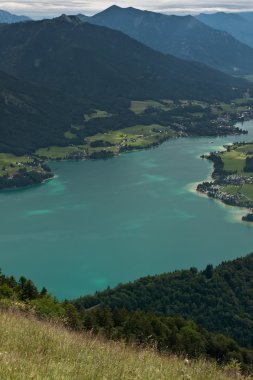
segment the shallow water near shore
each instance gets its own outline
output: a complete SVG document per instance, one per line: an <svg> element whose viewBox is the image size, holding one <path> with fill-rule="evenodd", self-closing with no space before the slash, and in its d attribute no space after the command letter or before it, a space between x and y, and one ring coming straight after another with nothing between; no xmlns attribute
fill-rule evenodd
<svg viewBox="0 0 253 380"><path fill-rule="evenodd" d="M150 274L155 274L195 266L201 269L210 263L216 265L222 261L235 258L253 251L253 230L251 225L240 221L242 210L231 207L224 207L219 203L206 197L199 197L192 188L192 184L205 180L213 169L210 162L200 159L201 154L220 149L225 144L237 141L253 141L253 121L243 124L249 131L249 135L223 137L183 138L168 141L157 148L125 154L109 160L69 162L54 162L50 164L56 175L54 179L40 186L23 190L0 193L0 266L4 273L29 277L39 286L46 286L50 292L60 298L72 298Z"/></svg>

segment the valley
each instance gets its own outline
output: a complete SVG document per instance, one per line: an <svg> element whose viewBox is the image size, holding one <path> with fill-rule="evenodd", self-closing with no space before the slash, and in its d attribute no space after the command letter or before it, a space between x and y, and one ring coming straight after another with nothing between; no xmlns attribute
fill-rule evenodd
<svg viewBox="0 0 253 380"><path fill-rule="evenodd" d="M22 162L22 169L7 161L8 170L0 171L1 188L12 188L40 183L54 174L44 169L46 160L87 159L110 158L129 151L154 147L171 138L185 136L223 136L243 133L242 129L234 126L236 122L250 119L252 115L252 100L253 88L251 82L232 76L197 62L183 59L156 51L116 30L83 21L77 16L63 15L51 20L31 21L12 24L0 24L0 125L1 130L0 153L13 155L19 157L28 156L33 162L33 168L31 172L29 162Z"/></svg>
<svg viewBox="0 0 253 380"><path fill-rule="evenodd" d="M252 12L244 12L247 0L237 8L230 4L226 12L215 13L218 3L209 8L202 4L195 4L203 13L188 12L185 4L179 6L180 14L171 15L159 0L156 6L162 13L132 7L122 8L120 2L102 11L102 2L48 2L45 8L45 2L21 4L17 15L0 9L0 268L0 378L18 380L30 378L43 379L148 379L251 380L253 371L253 255L252 251L253 193L253 35ZM30 11L26 17L22 15L22 7Z"/></svg>
<svg viewBox="0 0 253 380"><path fill-rule="evenodd" d="M4 162L0 171L0 180L2 189L38 184L48 178L53 177L44 162L48 160L104 159L113 157L125 152L155 147L169 139L184 136L199 136L203 135L222 136L247 133L234 124L239 120L246 121L252 117L252 99L245 94L244 98L235 99L232 103L220 102L213 103L195 100L180 100L176 102L172 100L147 100L131 101L123 122L120 129L114 126L115 121L125 116L112 114L103 110L96 109L89 114L85 114L81 124L72 124L70 129L63 133L61 145L55 145L39 148L29 155L26 161L23 156L4 155ZM34 175L27 182L27 173L31 173L31 161ZM94 129L101 132L94 134ZM148 124L149 119L154 124ZM141 124L130 125L135 122ZM43 168L47 168L46 172Z"/></svg>

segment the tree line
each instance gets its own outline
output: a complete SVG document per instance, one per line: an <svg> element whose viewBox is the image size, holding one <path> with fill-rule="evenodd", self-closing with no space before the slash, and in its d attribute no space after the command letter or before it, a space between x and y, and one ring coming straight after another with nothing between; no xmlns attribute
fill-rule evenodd
<svg viewBox="0 0 253 380"><path fill-rule="evenodd" d="M233 360L239 362L243 371L252 372L253 368L253 350L242 347L233 339L222 334L210 332L192 321L179 316L172 317L139 310L130 311L125 308L111 308L102 304L92 307L75 306L71 301L60 302L46 291L46 287L39 290L32 281L22 276L18 281L12 276L8 277L0 273L0 309L4 307L15 308L27 313L33 313L39 318L49 320L60 321L68 328L80 331L89 331L111 340L118 340L137 345L152 347L163 354L172 354L182 355L192 358L204 357L208 359L214 359L220 363L227 363ZM213 277L213 267L208 265L204 274L209 280Z"/></svg>

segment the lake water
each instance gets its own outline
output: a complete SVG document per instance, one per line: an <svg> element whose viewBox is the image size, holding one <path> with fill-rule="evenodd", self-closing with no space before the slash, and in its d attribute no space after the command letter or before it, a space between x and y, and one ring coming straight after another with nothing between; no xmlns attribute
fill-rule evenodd
<svg viewBox="0 0 253 380"><path fill-rule="evenodd" d="M219 138L184 138L168 141L157 148L123 155L119 157L103 161L55 162L50 165L57 175L55 179L43 185L29 189L0 193L0 265L4 273L30 277L38 286L46 286L50 292L60 298L72 298L150 274L155 274L195 266L201 269L210 263L215 265L224 260L232 259L253 252L253 230L251 225L240 221L242 211L232 207L226 207L218 202L197 194L192 190L192 183L205 180L212 170L212 166L208 161L199 159L201 154L220 149L223 144L234 141L253 140L253 121L243 124L250 131L247 136Z"/></svg>

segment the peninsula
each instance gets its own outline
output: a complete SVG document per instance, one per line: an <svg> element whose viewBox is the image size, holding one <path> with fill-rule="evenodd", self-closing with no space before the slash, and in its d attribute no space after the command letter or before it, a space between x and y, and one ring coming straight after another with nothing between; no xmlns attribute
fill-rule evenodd
<svg viewBox="0 0 253 380"><path fill-rule="evenodd" d="M213 152L208 155L201 156L213 162L214 166L214 170L212 176L213 181L208 182L206 181L197 186L197 191L205 194L208 196L219 200L226 204L234 206L246 208L250 211L247 215L242 217L243 221L253 222L253 142L247 143L243 142L225 146L225 151L219 152Z"/></svg>

